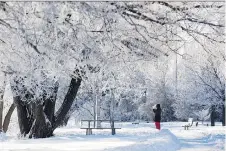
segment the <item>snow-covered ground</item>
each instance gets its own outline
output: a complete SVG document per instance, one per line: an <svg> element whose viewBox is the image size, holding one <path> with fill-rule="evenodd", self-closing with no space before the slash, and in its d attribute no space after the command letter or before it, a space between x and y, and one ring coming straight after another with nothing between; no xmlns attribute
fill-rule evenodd
<svg viewBox="0 0 226 151"><path fill-rule="evenodd" d="M122 129L116 131L116 135L112 136L110 130L101 130L93 131L94 134L89 136L85 135L85 130L80 129L80 126L71 124L67 127L61 128L56 129L54 137L43 139L18 139L15 135L9 134L0 136L0 150L3 151L60 151L131 151L177 151L175 150L184 151L225 151L225 127L220 126L221 124L217 122L217 126L213 127L201 125L197 127L193 126L190 130L184 130L181 126L186 123L180 122L168 122L162 124L162 130L160 131L156 130L153 123L141 123L138 125L134 125L130 123L117 123L115 127L121 127Z"/></svg>

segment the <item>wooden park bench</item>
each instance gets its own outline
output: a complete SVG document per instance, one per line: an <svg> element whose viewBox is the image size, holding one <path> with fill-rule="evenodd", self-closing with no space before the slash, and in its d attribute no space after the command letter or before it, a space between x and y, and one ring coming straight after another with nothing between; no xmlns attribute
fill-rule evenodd
<svg viewBox="0 0 226 151"><path fill-rule="evenodd" d="M122 129L120 128L116 128L115 129L114 124L116 120L81 120L81 122L88 122L88 127L83 128L85 127L79 128L81 129L86 129L86 135L92 135L92 130L95 129L103 130L104 129L111 129L112 135L115 135L116 133L116 129ZM91 124L89 123L93 122L97 122L95 121L106 122L110 122L110 127L91 127Z"/></svg>
<svg viewBox="0 0 226 151"><path fill-rule="evenodd" d="M181 127L184 127L185 130L189 130L187 129L193 125L193 118L189 118L188 121L189 122L185 125Z"/></svg>

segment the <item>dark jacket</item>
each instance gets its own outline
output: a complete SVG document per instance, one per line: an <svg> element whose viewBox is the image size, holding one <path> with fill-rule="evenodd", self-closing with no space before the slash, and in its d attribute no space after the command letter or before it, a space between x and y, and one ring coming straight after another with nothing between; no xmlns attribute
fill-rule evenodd
<svg viewBox="0 0 226 151"><path fill-rule="evenodd" d="M154 121L156 122L160 122L161 120L161 111L160 104L157 104L156 108L157 106L157 109L153 109L153 111L155 114Z"/></svg>

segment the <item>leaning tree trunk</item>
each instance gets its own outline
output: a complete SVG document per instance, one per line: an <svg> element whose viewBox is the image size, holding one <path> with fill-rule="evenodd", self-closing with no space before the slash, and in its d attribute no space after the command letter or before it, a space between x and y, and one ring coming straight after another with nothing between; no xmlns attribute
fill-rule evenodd
<svg viewBox="0 0 226 151"><path fill-rule="evenodd" d="M7 132L11 117L12 114L16 106L13 104L12 104L9 109L4 119L3 126L3 131L6 132Z"/></svg>
<svg viewBox="0 0 226 151"><path fill-rule="evenodd" d="M59 126L66 126L69 120L70 116L69 116L65 117L65 118Z"/></svg>
<svg viewBox="0 0 226 151"><path fill-rule="evenodd" d="M69 112L77 94L79 88L81 84L82 79L80 78L72 78L68 91L62 104L58 111L56 112L54 125L53 126L53 130L55 130L58 126L62 125L63 122L67 116L68 112Z"/></svg>

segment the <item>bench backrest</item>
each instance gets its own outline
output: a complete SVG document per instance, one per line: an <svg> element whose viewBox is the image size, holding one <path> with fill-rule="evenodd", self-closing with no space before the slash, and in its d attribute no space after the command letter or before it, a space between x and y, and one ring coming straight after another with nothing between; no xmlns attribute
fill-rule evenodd
<svg viewBox="0 0 226 151"><path fill-rule="evenodd" d="M107 127L111 128L115 128L115 122L119 121L117 120L81 120L81 124L80 122L81 127L84 127L82 126L84 122L86 122L89 129L90 128L96 128L94 126L94 122L98 121L103 122L109 122L110 125Z"/></svg>

